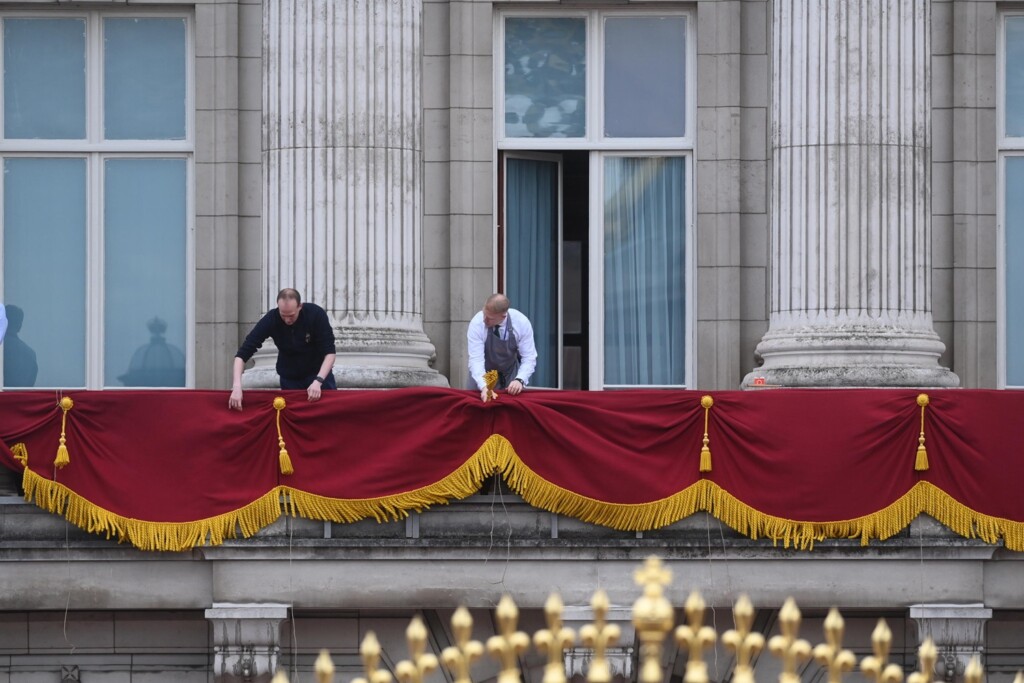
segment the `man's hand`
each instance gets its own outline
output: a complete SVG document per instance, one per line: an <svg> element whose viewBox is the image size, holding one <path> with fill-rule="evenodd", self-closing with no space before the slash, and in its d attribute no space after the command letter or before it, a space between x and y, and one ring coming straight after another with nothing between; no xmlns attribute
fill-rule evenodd
<svg viewBox="0 0 1024 683"><path fill-rule="evenodd" d="M488 402L491 393L489 388L485 386L485 387L480 390L481 399L484 403Z"/></svg>
<svg viewBox="0 0 1024 683"><path fill-rule="evenodd" d="M322 388L320 382L316 380L314 380L307 389L308 402L315 402L320 399L322 392Z"/></svg>
<svg viewBox="0 0 1024 683"><path fill-rule="evenodd" d="M524 387L522 382L517 378L511 382L508 386L506 390L508 394L514 396L520 394L523 390Z"/></svg>
<svg viewBox="0 0 1024 683"><path fill-rule="evenodd" d="M240 386L234 386L229 398L229 408L240 411L242 410L242 390Z"/></svg>

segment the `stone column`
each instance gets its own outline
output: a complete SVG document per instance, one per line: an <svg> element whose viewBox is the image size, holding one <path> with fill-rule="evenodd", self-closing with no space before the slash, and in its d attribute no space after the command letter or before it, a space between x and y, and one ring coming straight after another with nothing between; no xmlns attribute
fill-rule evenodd
<svg viewBox="0 0 1024 683"><path fill-rule="evenodd" d="M773 4L771 250L771 308L769 329L756 349L765 364L746 376L743 386L857 386L948 387L960 384L955 374L937 364L944 347L933 328L931 309L931 189L930 0L776 0Z"/></svg>
<svg viewBox="0 0 1024 683"><path fill-rule="evenodd" d="M936 645L939 655L935 672L937 680L950 682L962 681L965 669L971 658L983 656L985 641L985 625L992 615L992 610L979 603L965 605L943 604L920 604L910 606L910 616L918 623L919 643L930 637Z"/></svg>
<svg viewBox="0 0 1024 683"><path fill-rule="evenodd" d="M362 0L354 3L331 0L265 0L263 4L264 47L263 52L263 285L266 310L275 305L276 293L285 286L297 287L304 299L325 307L336 330L338 359L334 370L339 386L384 388L414 385L447 386L447 380L429 366L436 352L422 329L422 157L421 0ZM258 357L255 369L246 373L247 386L277 386L272 347Z"/></svg>
<svg viewBox="0 0 1024 683"><path fill-rule="evenodd" d="M276 672L280 650L279 635L280 623L288 617L288 606L283 604L254 604L216 603L204 612L212 627L212 639L214 650L214 679L216 683L269 683Z"/></svg>

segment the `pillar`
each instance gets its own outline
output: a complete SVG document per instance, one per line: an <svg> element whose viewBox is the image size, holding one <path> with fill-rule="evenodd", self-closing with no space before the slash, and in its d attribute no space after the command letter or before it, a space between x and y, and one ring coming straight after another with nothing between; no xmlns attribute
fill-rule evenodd
<svg viewBox="0 0 1024 683"><path fill-rule="evenodd" d="M336 335L337 361L334 370L339 387L447 386L447 380L430 366L436 353L422 325L422 155L421 46L422 0L363 0L355 3L332 0L265 0L263 7L263 285L266 308L274 307L278 289L295 286L305 299L326 308ZM274 349L268 347L245 377L247 386L277 386Z"/></svg>
<svg viewBox="0 0 1024 683"><path fill-rule="evenodd" d="M937 363L945 347L933 329L931 309L931 183L930 0L776 0L773 5L771 248L771 295L769 328L756 349L764 364L746 376L743 386L845 387L954 387L960 383L955 374Z"/></svg>

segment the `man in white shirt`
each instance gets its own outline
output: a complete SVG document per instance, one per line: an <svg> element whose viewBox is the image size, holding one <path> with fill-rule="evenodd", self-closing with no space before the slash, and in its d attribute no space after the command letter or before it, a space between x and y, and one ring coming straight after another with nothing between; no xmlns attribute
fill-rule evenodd
<svg viewBox="0 0 1024 683"><path fill-rule="evenodd" d="M7 329L8 323L7 319L4 305L0 302L0 343L2 343L4 337Z"/></svg>
<svg viewBox="0 0 1024 683"><path fill-rule="evenodd" d="M481 311L468 323L467 342L470 381L480 390L482 400L486 402L489 394L483 375L490 370L498 370L499 378L496 388L505 389L509 395L519 395L528 383L536 367L537 356L532 325L525 315L510 306L508 298L502 294L496 293L488 297Z"/></svg>

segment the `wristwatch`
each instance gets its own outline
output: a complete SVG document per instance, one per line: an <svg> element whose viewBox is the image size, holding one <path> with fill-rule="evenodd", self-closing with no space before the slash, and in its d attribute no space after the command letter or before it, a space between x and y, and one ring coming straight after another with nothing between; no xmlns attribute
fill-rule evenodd
<svg viewBox="0 0 1024 683"><path fill-rule="evenodd" d="M326 381L325 378L319 376L315 376L315 381L319 382L322 385Z"/></svg>

